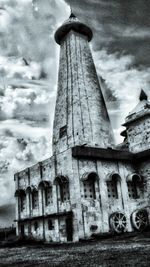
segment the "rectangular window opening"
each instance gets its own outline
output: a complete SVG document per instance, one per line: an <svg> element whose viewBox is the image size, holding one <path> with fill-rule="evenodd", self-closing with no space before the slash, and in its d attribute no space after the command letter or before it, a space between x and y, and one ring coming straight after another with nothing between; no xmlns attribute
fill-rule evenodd
<svg viewBox="0 0 150 267"><path fill-rule="evenodd" d="M61 126L59 133L59 138L61 138L65 136L66 134L67 136L67 125L66 125L62 127Z"/></svg>
<svg viewBox="0 0 150 267"><path fill-rule="evenodd" d="M129 197L133 199L137 199L138 198L136 184L132 181L128 181L127 184Z"/></svg>
<svg viewBox="0 0 150 267"><path fill-rule="evenodd" d="M90 180L87 180L83 182L84 192L84 197L90 199L95 199L96 198L95 189L95 182Z"/></svg>
<svg viewBox="0 0 150 267"><path fill-rule="evenodd" d="M26 196L21 196L20 201L21 211L24 211L25 210L26 202Z"/></svg>
<svg viewBox="0 0 150 267"><path fill-rule="evenodd" d="M32 208L35 209L38 207L38 192L33 192L32 195Z"/></svg>
<svg viewBox="0 0 150 267"><path fill-rule="evenodd" d="M53 230L54 228L53 221L52 220L48 220L48 230Z"/></svg>
<svg viewBox="0 0 150 267"><path fill-rule="evenodd" d="M66 184L62 184L59 186L60 190L60 194L61 202L64 202L70 200L69 185L67 182Z"/></svg>
<svg viewBox="0 0 150 267"><path fill-rule="evenodd" d="M47 206L52 203L52 188L50 187L48 188L46 188L45 191L45 205Z"/></svg>
<svg viewBox="0 0 150 267"><path fill-rule="evenodd" d="M107 185L108 197L110 199L118 199L117 185L116 181L107 181Z"/></svg>

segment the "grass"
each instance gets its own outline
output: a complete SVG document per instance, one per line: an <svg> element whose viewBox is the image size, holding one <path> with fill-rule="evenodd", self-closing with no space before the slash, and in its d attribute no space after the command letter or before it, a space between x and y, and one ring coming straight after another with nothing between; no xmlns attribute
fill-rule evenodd
<svg viewBox="0 0 150 267"><path fill-rule="evenodd" d="M121 239L115 240L112 238L105 240L89 242L89 241L82 243L59 244L51 245L28 245L19 247L9 248L0 248L0 267L30 267L28 266L37 267L74 267L78 266L91 267L128 267L132 266L141 267L146 267L150 266L150 238L141 237L134 237L127 239Z"/></svg>

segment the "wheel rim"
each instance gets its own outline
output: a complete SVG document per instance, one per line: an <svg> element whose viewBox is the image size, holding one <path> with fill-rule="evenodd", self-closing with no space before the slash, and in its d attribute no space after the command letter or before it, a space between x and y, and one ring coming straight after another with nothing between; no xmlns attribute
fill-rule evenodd
<svg viewBox="0 0 150 267"><path fill-rule="evenodd" d="M146 229L148 225L148 218L147 211L145 210L138 210L140 211L136 211L134 212L132 217L133 225L137 230L142 231Z"/></svg>
<svg viewBox="0 0 150 267"><path fill-rule="evenodd" d="M116 232L116 233L120 233L125 232L127 224L126 218L124 214L123 213L115 212L117 213L112 214L110 218L110 223L112 230Z"/></svg>

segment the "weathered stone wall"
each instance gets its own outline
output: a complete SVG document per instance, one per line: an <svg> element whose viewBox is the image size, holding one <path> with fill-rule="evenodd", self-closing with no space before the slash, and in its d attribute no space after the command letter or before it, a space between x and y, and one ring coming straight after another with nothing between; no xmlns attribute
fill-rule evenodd
<svg viewBox="0 0 150 267"><path fill-rule="evenodd" d="M141 173L145 180L146 187L145 190L150 190L149 186L149 172L148 163L141 163L139 170L128 161L122 161L94 160L78 159L72 158L70 149L55 156L30 168L30 171L24 171L18 174L19 180L19 189L25 189L30 185L31 187L34 185L37 189L41 180L46 181L50 181L52 186L52 202L47 206L45 205L45 201L42 197L42 193L40 187L38 190L39 201L37 209L33 210L31 204L28 199L28 193L26 194L27 198L27 204L26 209L22 212L18 212L18 219L35 218L32 222L38 221L39 223L37 231L34 231L33 226L31 227L31 231L34 237L41 239L45 238L48 242L53 241L67 241L66 225L65 225L67 217L65 215L61 217L51 216L54 226L54 230L48 230L48 218L45 217L43 222L38 216L63 213L71 211L73 212L73 240L77 242L80 238L89 237L94 233L102 233L111 231L109 220L111 214L118 212L125 214L127 222L126 231L133 231L134 229L131 223L131 216L134 211L138 209L147 208L149 201L146 192L141 198L133 199L129 198L127 183L129 176L136 172ZM91 173L93 172L97 174L98 178L95 182L96 199L85 199L84 195L82 178L85 173ZM70 201L61 202L56 189L55 179L59 174L69 178ZM107 185L107 181L111 179L111 173L119 174L120 178L117 183L118 198L114 199L108 198ZM29 222L23 222L26 226L25 234L28 234L28 226ZM30 178L30 184L29 183L29 176Z"/></svg>
<svg viewBox="0 0 150 267"><path fill-rule="evenodd" d="M132 122L127 129L127 133L129 146L130 151L134 153L137 152L149 149L150 147L150 118L146 116L145 117L141 117L141 118L137 120Z"/></svg>
<svg viewBox="0 0 150 267"><path fill-rule="evenodd" d="M78 164L79 168L79 176L81 180L82 175L86 172L97 172L99 179L96 183L96 200L92 200L84 199L83 194L83 184L80 179L81 201L84 215L85 230L86 236L89 236L93 233L90 230L91 225L98 225L96 232L107 232L111 231L109 223L109 218L111 214L115 212L119 212L124 213L127 219L127 231L131 231L134 230L131 224L131 214L137 209L141 209L147 206L148 200L147 196L143 195L143 198L131 199L129 197L127 185L128 177L132 174L138 172L131 163L125 162L101 161L92 161L80 160ZM107 185L106 183L109 179L109 175L114 172L120 175L120 180L117 184L118 195L118 199L114 199L108 198Z"/></svg>
<svg viewBox="0 0 150 267"><path fill-rule="evenodd" d="M149 222L150 220L150 159L146 158L148 159L145 159L145 161L140 163L139 165L139 169L141 174L143 178L145 189L145 196L146 202L143 198L143 205L145 205L145 206L147 205L148 212L149 218Z"/></svg>

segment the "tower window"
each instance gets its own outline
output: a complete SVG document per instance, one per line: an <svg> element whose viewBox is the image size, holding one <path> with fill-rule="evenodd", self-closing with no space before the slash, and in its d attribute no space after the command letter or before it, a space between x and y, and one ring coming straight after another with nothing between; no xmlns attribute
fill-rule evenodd
<svg viewBox="0 0 150 267"><path fill-rule="evenodd" d="M46 187L45 190L45 205L48 206L52 201L52 187Z"/></svg>
<svg viewBox="0 0 150 267"><path fill-rule="evenodd" d="M34 209L38 208L38 191L33 191L32 194L32 208Z"/></svg>
<svg viewBox="0 0 150 267"><path fill-rule="evenodd" d="M64 126L60 128L59 136L60 138L64 137L67 133L67 125Z"/></svg>

